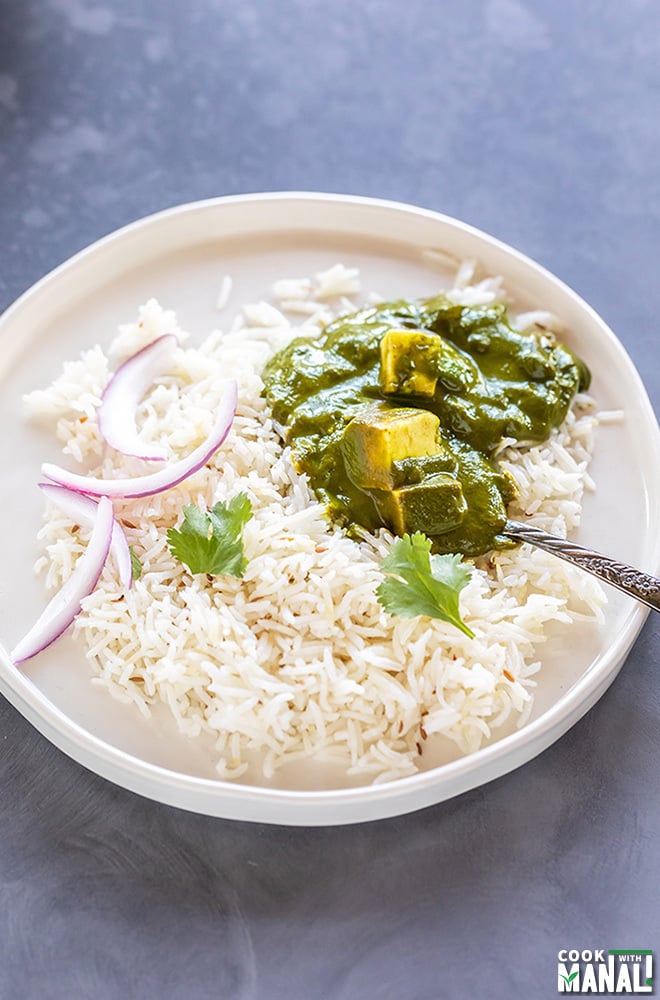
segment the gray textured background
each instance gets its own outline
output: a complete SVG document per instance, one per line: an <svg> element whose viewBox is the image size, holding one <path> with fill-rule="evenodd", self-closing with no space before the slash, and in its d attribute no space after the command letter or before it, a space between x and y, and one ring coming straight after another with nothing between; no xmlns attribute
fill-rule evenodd
<svg viewBox="0 0 660 1000"><path fill-rule="evenodd" d="M465 0L461 3L385 0L245 0L235 3L200 0L0 0L0 307L84 244L134 218L175 203L224 193L294 188L360 193L411 201L461 217L526 251L578 289L615 329L640 367L656 408L659 398L658 344L660 216L660 7L655 0ZM0 999L275 998L346 1000L430 1000L434 998L540 998L556 996L556 954L559 947L658 948L660 700L658 666L660 620L649 620L620 677L595 709L553 748L517 772L451 802L409 817L343 829L289 830L210 820L144 801L91 775L56 751L4 702L0 704Z"/></svg>

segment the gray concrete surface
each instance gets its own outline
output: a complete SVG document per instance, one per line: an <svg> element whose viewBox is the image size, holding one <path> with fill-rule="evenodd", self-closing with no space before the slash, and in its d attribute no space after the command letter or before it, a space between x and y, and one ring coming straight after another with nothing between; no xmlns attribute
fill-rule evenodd
<svg viewBox="0 0 660 1000"><path fill-rule="evenodd" d="M656 407L660 398L657 355L660 308L660 7L652 0L554 2L467 0L463 3L380 0L245 0L238 4L208 0L0 0L0 308L77 249L125 222L174 203L225 193L280 189L332 190L408 200L458 216L515 245L563 277L611 323L639 366ZM458 799L407 817L343 829L282 829L211 820L147 802L88 773L49 745L7 703L0 704L0 997L4 1000L118 1000L228 998L391 1000L542 998L556 996L558 948L659 947L660 811L657 776L660 759L660 619L647 623L619 679L596 707L559 743L523 769Z"/></svg>

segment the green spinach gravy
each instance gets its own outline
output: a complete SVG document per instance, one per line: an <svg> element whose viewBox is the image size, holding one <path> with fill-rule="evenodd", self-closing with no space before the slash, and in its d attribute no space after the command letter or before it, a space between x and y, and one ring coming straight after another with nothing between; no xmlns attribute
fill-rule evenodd
<svg viewBox="0 0 660 1000"><path fill-rule="evenodd" d="M471 557L512 543L501 534L506 520L506 505L516 494L515 482L498 465L494 453L503 438L543 440L563 421L575 393L587 388L591 377L584 363L546 332L513 330L503 304L468 308L438 296L425 301L392 301L337 318L316 339L298 337L271 358L264 371L265 396L291 450L297 468L308 475L311 486L332 517L349 532L359 526L373 531L384 525L398 535L420 530L431 538L435 552L458 552Z"/></svg>

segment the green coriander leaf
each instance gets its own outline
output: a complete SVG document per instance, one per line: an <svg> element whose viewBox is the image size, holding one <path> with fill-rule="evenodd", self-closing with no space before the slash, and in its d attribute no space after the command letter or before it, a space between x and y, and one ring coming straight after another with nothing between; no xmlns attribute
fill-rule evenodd
<svg viewBox="0 0 660 1000"><path fill-rule="evenodd" d="M187 566L193 574L201 573L215 575L221 574L242 577L247 564L245 559L241 535L243 528L252 515L252 506L248 497L241 493L227 503L219 502L209 511L202 510L195 505L188 505L183 508L184 519L179 529L169 529L167 533L168 543L172 554Z"/></svg>
<svg viewBox="0 0 660 1000"><path fill-rule="evenodd" d="M214 533L230 533L238 536L252 515L252 505L246 494L240 492L227 503L217 502L211 510L210 515Z"/></svg>
<svg viewBox="0 0 660 1000"><path fill-rule="evenodd" d="M471 571L462 561L459 555L430 555L431 542L422 532L415 532L412 536L405 535L394 542L389 553L382 563L382 568L385 578L377 588L377 596L380 603L389 613L403 617L425 616L442 620L454 625L472 639L474 634L461 618L459 608L459 595L470 579Z"/></svg>
<svg viewBox="0 0 660 1000"><path fill-rule="evenodd" d="M133 580L138 580L142 574L142 565L140 560L135 553L133 546L129 546Z"/></svg>
<svg viewBox="0 0 660 1000"><path fill-rule="evenodd" d="M210 512L209 517L212 528L212 536L222 548L224 566L224 573L242 577L247 564L245 559L241 537L243 528L252 516L252 506L248 497L244 493L239 493L226 504L222 502L216 503Z"/></svg>

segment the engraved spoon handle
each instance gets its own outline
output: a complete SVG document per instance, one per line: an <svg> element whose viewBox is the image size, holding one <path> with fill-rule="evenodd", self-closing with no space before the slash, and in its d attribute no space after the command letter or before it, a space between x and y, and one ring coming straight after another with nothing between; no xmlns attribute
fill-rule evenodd
<svg viewBox="0 0 660 1000"><path fill-rule="evenodd" d="M526 541L547 551L573 564L603 580L656 611L660 611L660 579L561 537L549 533L530 525L508 520L502 533L517 541Z"/></svg>

